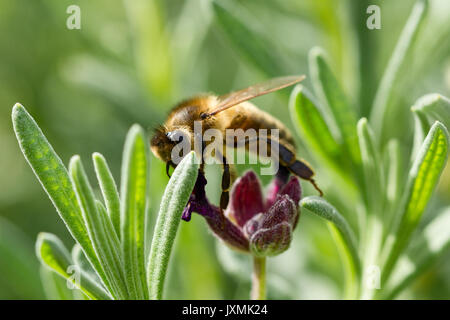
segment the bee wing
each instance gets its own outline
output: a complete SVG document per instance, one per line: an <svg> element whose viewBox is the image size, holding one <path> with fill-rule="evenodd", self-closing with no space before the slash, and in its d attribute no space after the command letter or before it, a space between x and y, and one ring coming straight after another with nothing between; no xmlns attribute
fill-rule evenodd
<svg viewBox="0 0 450 320"><path fill-rule="evenodd" d="M219 97L219 101L213 111L208 114L211 116L241 103L259 96L267 94L284 88L295 84L303 80L306 76L303 75L299 76L290 76L273 78L265 82L253 85L247 88Z"/></svg>

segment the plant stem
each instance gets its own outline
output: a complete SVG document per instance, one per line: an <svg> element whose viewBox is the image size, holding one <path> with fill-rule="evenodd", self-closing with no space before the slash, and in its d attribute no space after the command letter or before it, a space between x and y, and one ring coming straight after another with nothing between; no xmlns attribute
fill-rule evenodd
<svg viewBox="0 0 450 320"><path fill-rule="evenodd" d="M251 299L254 300L266 300L266 257L258 258L260 257L253 257L253 269L252 280Z"/></svg>

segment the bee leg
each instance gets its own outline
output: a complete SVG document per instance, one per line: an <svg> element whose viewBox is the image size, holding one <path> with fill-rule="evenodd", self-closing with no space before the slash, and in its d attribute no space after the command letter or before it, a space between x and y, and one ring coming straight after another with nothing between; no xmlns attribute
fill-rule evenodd
<svg viewBox="0 0 450 320"><path fill-rule="evenodd" d="M171 177L170 172L170 168L172 165L175 169L176 165L171 161L168 161L166 164L166 173L169 178Z"/></svg>
<svg viewBox="0 0 450 320"><path fill-rule="evenodd" d="M287 183L289 178L290 172L288 168L287 167L280 164L279 167L278 172L277 170L276 176L283 184Z"/></svg>
<svg viewBox="0 0 450 320"><path fill-rule="evenodd" d="M290 171L301 178L302 178L309 181L319 193L322 198L323 194L322 190L318 187L315 181L312 177L314 173L310 167L304 162L300 160L296 160L293 164L288 167Z"/></svg>
<svg viewBox="0 0 450 320"><path fill-rule="evenodd" d="M223 211L227 208L229 200L229 191L231 180L230 167L225 156L222 155L223 171L222 180L221 185L222 191L220 199L220 207Z"/></svg>
<svg viewBox="0 0 450 320"><path fill-rule="evenodd" d="M286 166L291 172L301 178L309 181L319 193L323 197L323 192L317 185L315 181L312 177L315 175L313 171L308 164L303 161L296 158L294 153L290 150L281 144L278 145L279 154L279 158Z"/></svg>

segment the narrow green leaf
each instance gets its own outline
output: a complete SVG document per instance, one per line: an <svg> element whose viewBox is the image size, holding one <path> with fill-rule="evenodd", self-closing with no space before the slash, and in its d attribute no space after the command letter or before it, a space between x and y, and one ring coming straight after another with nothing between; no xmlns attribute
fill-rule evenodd
<svg viewBox="0 0 450 320"><path fill-rule="evenodd" d="M385 167L387 168L385 176L385 181L386 183L384 192L386 201L386 208L384 209L383 222L384 226L391 226L395 220L395 215L401 203L403 188L405 182L404 177L405 174L403 168L403 159L398 140L392 138L388 143L385 153ZM384 227L384 234L383 238L385 238L390 228L388 227Z"/></svg>
<svg viewBox="0 0 450 320"><path fill-rule="evenodd" d="M120 267L119 273L122 278L125 279L125 277L123 274L123 259L121 255L120 257L120 252L121 244L115 230L111 220L109 217L105 207L99 200L95 200L96 205L98 214L99 214L101 219L108 244L112 251L117 251L113 259L119 259L117 263L118 263L117 267L121 266Z"/></svg>
<svg viewBox="0 0 450 320"><path fill-rule="evenodd" d="M314 196L310 196L300 200L300 206L307 209L313 213L326 220L327 220L327 224L335 240L346 272L347 282L347 297L356 297L357 293L357 285L361 275L361 264L357 249L357 245L355 235L349 224L341 214L330 204L322 198Z"/></svg>
<svg viewBox="0 0 450 320"><path fill-rule="evenodd" d="M356 165L360 163L360 154L358 146L358 141L356 131L356 118L355 113L348 99L326 61L322 50L316 47L311 50L309 56L310 73L316 94L325 105L333 117L329 119L333 121L328 123L334 126L334 130L337 138L341 140L346 149L347 153Z"/></svg>
<svg viewBox="0 0 450 320"><path fill-rule="evenodd" d="M382 132L387 112L389 100L393 87L395 87L395 83L398 73L407 53L411 46L420 28L421 23L424 19L427 7L428 7L428 1L424 0L418 0L414 6L406 24L401 34L396 46L385 70L379 86L376 93L370 116L370 120L374 128L375 133L378 137Z"/></svg>
<svg viewBox="0 0 450 320"><path fill-rule="evenodd" d="M424 141L420 150L410 170L407 184L404 193L404 198L400 210L398 223L395 225L393 235L396 241L392 241L392 248L388 248L388 255L383 271L382 284L386 282L398 258L409 242L412 233L417 226L428 203L448 158L449 138L448 132L444 125L439 122L435 122Z"/></svg>
<svg viewBox="0 0 450 320"><path fill-rule="evenodd" d="M158 215L151 247L149 262L147 268L147 276L151 299L162 299L165 278L170 256L174 241L181 218L182 211L186 205L195 184L197 178L199 165L194 152L187 154L174 171L165 190Z"/></svg>
<svg viewBox="0 0 450 320"><path fill-rule="evenodd" d="M416 157L422 145L424 139L429 130L431 125L428 119L422 110L414 110L414 135L413 148L411 154L411 158L413 161Z"/></svg>
<svg viewBox="0 0 450 320"><path fill-rule="evenodd" d="M415 126L414 143L412 155L412 159L414 159L418 152L426 134L429 130L432 123L437 120L443 123L448 128L450 125L450 101L447 97L434 93L432 94L428 94L419 98L411 109L413 111L415 118Z"/></svg>
<svg viewBox="0 0 450 320"><path fill-rule="evenodd" d="M12 120L17 139L24 155L39 181L51 200L61 218L64 222L73 238L81 245L88 258L101 278L105 279L102 267L94 250L86 229L78 203L67 171L61 160L42 132L38 125L22 105L17 104L13 107L12 116ZM105 283L106 287L110 284Z"/></svg>
<svg viewBox="0 0 450 320"><path fill-rule="evenodd" d="M36 245L36 253L42 264L49 268L71 282L90 298L95 299L108 300L112 298L96 283L88 276L80 270L78 275L80 277L77 280L77 275L73 274L69 274L71 265L73 266L69 253L60 240L55 235L47 233L39 233Z"/></svg>
<svg viewBox="0 0 450 320"><path fill-rule="evenodd" d="M69 172L78 201L82 208L83 217L87 227L89 236L93 244L95 250L102 264L106 279L111 286L111 294L116 298L126 298L127 294L123 272L123 263L120 254L119 244L118 240L112 242L110 237L115 235L113 232L112 236L105 227L105 220L100 211L99 213L92 189L89 183L79 156L72 156L69 166Z"/></svg>
<svg viewBox="0 0 450 320"><path fill-rule="evenodd" d="M364 180L365 192L361 193L366 197L369 213L376 214L382 214L383 203L384 177L383 168L374 135L366 118L361 118L357 125L357 129L359 144L361 152L362 165L364 174Z"/></svg>
<svg viewBox="0 0 450 320"><path fill-rule="evenodd" d="M446 252L450 249L450 231L448 227L450 224L450 207L447 207L430 222L421 233L421 240L409 251L407 256L401 257L397 266L388 285L387 294L382 298L390 299L394 299L398 294L415 280L419 276L429 268Z"/></svg>
<svg viewBox="0 0 450 320"><path fill-rule="evenodd" d="M108 214L111 220L118 238L120 235L120 202L116 184L113 177L105 158L99 153L94 153L93 156L94 167L96 172L97 177L102 193L106 206Z"/></svg>
<svg viewBox="0 0 450 320"><path fill-rule="evenodd" d="M292 92L289 103L290 110L295 128L299 131L299 134L314 152L314 154L318 154L326 163L339 170L339 164L341 163L340 154L341 145L338 144L330 131L328 126L321 112L309 91L301 85L296 86Z"/></svg>
<svg viewBox="0 0 450 320"><path fill-rule="evenodd" d="M428 94L418 99L414 105L411 109L414 113L419 110L423 112L431 122L436 121L436 120L442 122L446 127L450 126L450 99L446 97L436 93L431 93L433 94Z"/></svg>
<svg viewBox="0 0 450 320"><path fill-rule="evenodd" d="M280 62L280 57L275 54L276 47L269 45L269 41L263 31L259 31L254 25L254 20L252 25L250 25L252 19L249 17L242 17L242 12L243 8L239 8L235 2L231 1L221 1L213 0L212 7L216 17L217 22L234 47L252 64L256 66L259 70L272 77L279 76L284 70Z"/></svg>
<svg viewBox="0 0 450 320"><path fill-rule="evenodd" d="M148 167L149 163L148 148L148 144L143 129L137 125L133 125L127 136L124 148L122 165L121 194L122 201L121 205L121 231L122 249L124 260L125 273L129 292L132 297L138 299L148 299L148 291L146 279L144 256L145 252L145 218L147 205L148 177Z"/></svg>

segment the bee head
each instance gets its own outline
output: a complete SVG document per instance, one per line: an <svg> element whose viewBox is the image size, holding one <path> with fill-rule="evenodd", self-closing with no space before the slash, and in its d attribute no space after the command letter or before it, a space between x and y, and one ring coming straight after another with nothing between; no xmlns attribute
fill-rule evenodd
<svg viewBox="0 0 450 320"><path fill-rule="evenodd" d="M169 131L164 127L158 127L155 132L151 140L151 149L154 155L158 158L167 163L167 162L172 161L172 150L176 145L185 141L184 139L189 139L189 134L182 129L177 129Z"/></svg>

